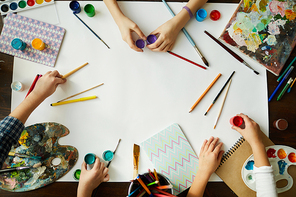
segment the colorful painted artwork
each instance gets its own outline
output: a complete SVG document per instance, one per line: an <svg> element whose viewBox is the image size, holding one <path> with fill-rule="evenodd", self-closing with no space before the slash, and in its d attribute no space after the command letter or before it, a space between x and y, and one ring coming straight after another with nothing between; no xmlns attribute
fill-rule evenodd
<svg viewBox="0 0 296 197"><path fill-rule="evenodd" d="M271 72L278 76L291 53L296 43L296 0L241 0L240 4L222 33L220 39L229 44L239 49L239 50L264 66Z"/></svg>
<svg viewBox="0 0 296 197"><path fill-rule="evenodd" d="M57 180L66 174L74 166L78 159L78 152L76 148L71 146L63 146L58 144L59 139L69 134L69 130L61 124L49 122L50 123L44 123L32 125L25 128L21 135L18 145L12 148L10 152L12 152L32 156L28 158L16 156L9 156L4 163L2 168L18 167L25 166L35 166L39 164L40 167L0 174L0 188L8 191L19 192L29 191L43 187Z"/></svg>
<svg viewBox="0 0 296 197"><path fill-rule="evenodd" d="M293 185L293 178L288 172L288 168L292 165L296 165L295 155L296 151L294 148L288 146L280 145L275 145L267 147L266 148L266 152L270 163L274 171L273 171L275 179L275 183L276 182L280 180L284 180L288 181L286 186L277 188L277 193L282 193L287 191L291 189ZM242 168L241 175L242 173L242 178L245 184L251 189L255 191L256 191L256 180L254 172L253 174L254 157L252 154L245 162ZM289 155L288 157L286 156Z"/></svg>
<svg viewBox="0 0 296 197"><path fill-rule="evenodd" d="M189 143L178 124L173 124L150 138L141 143L141 148L143 148L157 171L167 177L171 182L173 186L173 191L175 195L177 195L191 186L198 169L198 158Z"/></svg>
<svg viewBox="0 0 296 197"><path fill-rule="evenodd" d="M65 29L60 27L43 22L23 16L17 14L9 13L4 19L4 25L1 33L0 40L0 52L1 52L17 57L27 60L42 64L47 66L54 67L60 48L65 33ZM27 44L25 50L18 50L13 48L11 44L12 40L18 38ZM31 45L32 40L36 38L41 39L45 44L45 49L41 50L34 49Z"/></svg>

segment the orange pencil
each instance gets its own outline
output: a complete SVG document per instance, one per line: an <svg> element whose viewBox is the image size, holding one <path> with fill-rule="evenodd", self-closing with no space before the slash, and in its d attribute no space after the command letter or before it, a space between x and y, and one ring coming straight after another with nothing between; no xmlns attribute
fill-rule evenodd
<svg viewBox="0 0 296 197"><path fill-rule="evenodd" d="M160 185L157 173L155 169L154 170L154 175L157 182L158 180L158 186L160 186Z"/></svg>
<svg viewBox="0 0 296 197"><path fill-rule="evenodd" d="M137 178L138 181L149 195L151 195L151 192L144 183L140 177Z"/></svg>
<svg viewBox="0 0 296 197"><path fill-rule="evenodd" d="M192 112L197 105L202 99L211 88L219 78L221 75L221 74L220 72L208 87L199 98L194 104L191 108L189 112L189 113Z"/></svg>

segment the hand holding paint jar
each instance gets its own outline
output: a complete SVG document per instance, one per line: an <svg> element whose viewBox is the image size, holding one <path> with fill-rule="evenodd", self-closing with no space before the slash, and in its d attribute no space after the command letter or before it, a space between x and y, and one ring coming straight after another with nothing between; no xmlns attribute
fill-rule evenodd
<svg viewBox="0 0 296 197"><path fill-rule="evenodd" d="M157 38L157 36L152 34L148 36L146 41L145 41L142 39L135 40L137 41L135 43L137 47L143 49L146 45L147 42L147 45L152 44L155 42L156 42Z"/></svg>

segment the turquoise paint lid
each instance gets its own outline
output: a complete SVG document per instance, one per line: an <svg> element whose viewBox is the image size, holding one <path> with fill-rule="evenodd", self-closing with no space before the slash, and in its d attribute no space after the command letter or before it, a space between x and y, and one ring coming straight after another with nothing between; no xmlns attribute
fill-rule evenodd
<svg viewBox="0 0 296 197"><path fill-rule="evenodd" d="M85 155L84 160L86 163L86 164L90 164L89 165L94 163L96 158L96 155L92 153L89 153Z"/></svg>
<svg viewBox="0 0 296 197"><path fill-rule="evenodd" d="M108 150L107 150L103 152L103 156L102 154L104 160L107 161L111 161L113 159L114 155L114 153L112 151Z"/></svg>

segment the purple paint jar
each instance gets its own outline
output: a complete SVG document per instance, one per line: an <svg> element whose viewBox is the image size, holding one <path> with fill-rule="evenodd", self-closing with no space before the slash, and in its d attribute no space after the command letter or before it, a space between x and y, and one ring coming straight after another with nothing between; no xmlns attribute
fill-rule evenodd
<svg viewBox="0 0 296 197"><path fill-rule="evenodd" d="M158 38L154 35L149 35L147 38L147 44L153 44L157 39Z"/></svg>
<svg viewBox="0 0 296 197"><path fill-rule="evenodd" d="M137 47L142 49L143 48L145 47L145 41L142 39L138 39L135 43Z"/></svg>

